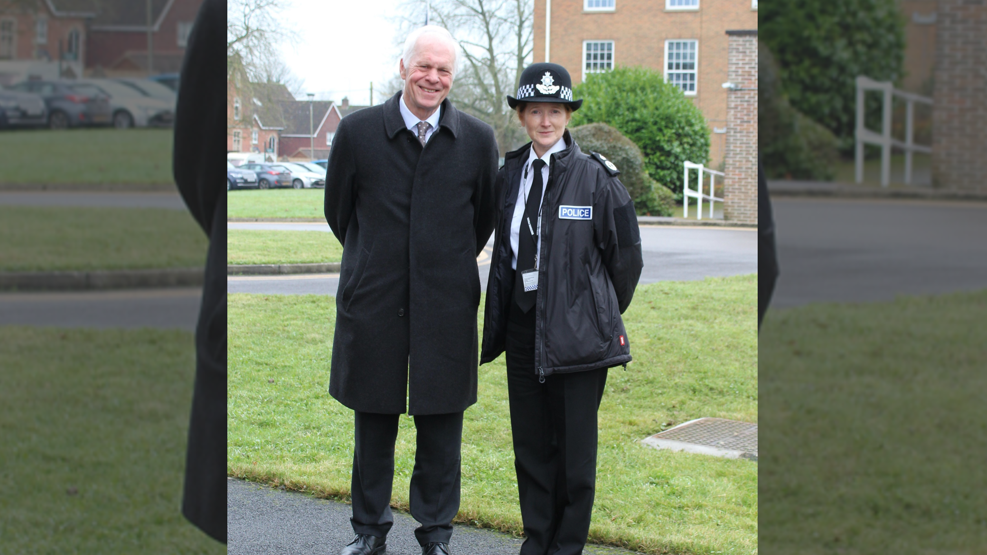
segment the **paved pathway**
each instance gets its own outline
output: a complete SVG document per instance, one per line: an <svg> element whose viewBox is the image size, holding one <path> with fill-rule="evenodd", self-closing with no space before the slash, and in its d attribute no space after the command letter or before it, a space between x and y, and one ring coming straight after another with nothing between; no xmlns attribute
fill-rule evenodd
<svg viewBox="0 0 987 555"><path fill-rule="evenodd" d="M198 316L202 292L200 288L174 288L169 289L68 292L23 293L0 293L0 325L15 325L106 328L112 327L135 328L144 327L184 329L194 331Z"/></svg>
<svg viewBox="0 0 987 555"><path fill-rule="evenodd" d="M236 555L337 555L341 548L354 537L350 523L350 506L345 503L316 499L304 494L288 492L234 479L228 479L228 554ZM505 534L456 524L450 547L455 555L516 555L523 540ZM410 515L394 511L394 527L387 536L387 555L420 555L421 551L412 533L418 525ZM585 555L631 555L628 550L591 546L584 550Z"/></svg>
<svg viewBox="0 0 987 555"><path fill-rule="evenodd" d="M641 282L700 280L710 276L730 276L757 272L757 237L755 228L664 226L642 226L641 231L644 256L644 265ZM305 274L277 276L228 276L228 293L287 294L325 294L334 295L338 287L338 274ZM228 229L308 230L330 232L327 224L305 223L228 223ZM489 270L489 254L492 243L492 237L485 252L478 258L481 289L485 291Z"/></svg>
<svg viewBox="0 0 987 555"><path fill-rule="evenodd" d="M845 301L858 302L892 300L898 295L936 294L987 288L987 202L888 200L861 200L773 197L772 202L776 221L780 274L772 302L773 307L790 307L812 302Z"/></svg>
<svg viewBox="0 0 987 555"><path fill-rule="evenodd" d="M186 206L177 191L173 193L141 192L130 193L120 192L68 192L64 191L42 192L0 192L0 205L39 206L111 207L142 208L158 208L187 210Z"/></svg>

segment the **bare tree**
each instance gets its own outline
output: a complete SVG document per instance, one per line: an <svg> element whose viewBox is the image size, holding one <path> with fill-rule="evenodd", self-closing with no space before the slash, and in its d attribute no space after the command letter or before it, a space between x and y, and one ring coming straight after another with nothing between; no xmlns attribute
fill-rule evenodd
<svg viewBox="0 0 987 555"><path fill-rule="evenodd" d="M489 123L494 129L501 155L527 141L527 137L506 102L506 95L515 93L523 69L531 59L533 44L533 0L431 0L430 23L443 26L450 31L460 44L463 56L450 97L457 107ZM401 5L402 40L410 31L424 23L426 7L420 0L409 0Z"/></svg>
<svg viewBox="0 0 987 555"><path fill-rule="evenodd" d="M299 41L298 34L280 22L280 15L285 6L284 0L229 0L227 4L227 40L228 78L237 75L245 75L248 82L285 84L294 94L301 90L301 82L282 61L277 45L285 43L295 44Z"/></svg>

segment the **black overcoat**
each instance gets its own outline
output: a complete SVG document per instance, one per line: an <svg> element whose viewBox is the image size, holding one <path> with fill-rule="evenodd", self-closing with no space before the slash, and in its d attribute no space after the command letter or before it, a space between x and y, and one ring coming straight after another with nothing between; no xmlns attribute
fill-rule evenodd
<svg viewBox="0 0 987 555"><path fill-rule="evenodd" d="M758 326L760 326L771 299L779 271L776 248L773 215L763 168L760 158L758 164L758 198L759 202L758 221L759 234L758 241L758 287L759 291L758 300Z"/></svg>
<svg viewBox="0 0 987 555"><path fill-rule="evenodd" d="M343 247L330 375L330 394L348 408L362 412L397 414L407 412L416 415L460 412L477 401L477 316L480 288L476 259L493 230L493 183L497 168L498 151L492 128L477 119L456 110L448 99L442 103L439 125L424 148L406 127L399 110L400 92L383 104L352 113L339 123L329 157L325 193L325 219Z"/></svg>
<svg viewBox="0 0 987 555"><path fill-rule="evenodd" d="M205 271L203 294L195 337L197 364L189 432L183 504L183 513L193 523L215 539L225 543L227 538L226 483L227 400L226 281L226 190L221 184L226 135L223 44L221 37L226 24L225 4L217 0L204 0L192 31L183 65L176 114L173 155L173 173L180 192L192 215L210 239Z"/></svg>

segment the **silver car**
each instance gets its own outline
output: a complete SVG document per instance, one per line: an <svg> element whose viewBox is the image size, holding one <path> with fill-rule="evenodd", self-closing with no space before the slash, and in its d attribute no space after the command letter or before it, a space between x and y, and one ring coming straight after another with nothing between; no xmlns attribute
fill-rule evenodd
<svg viewBox="0 0 987 555"><path fill-rule="evenodd" d="M293 189L305 188L324 188L326 175L325 171L317 173L306 167L298 163L286 162L280 163L291 171Z"/></svg>
<svg viewBox="0 0 987 555"><path fill-rule="evenodd" d="M47 112L44 100L41 96L35 94L4 90L0 89L0 128L11 126L43 126L47 124Z"/></svg>
<svg viewBox="0 0 987 555"><path fill-rule="evenodd" d="M259 187L257 175L254 171L239 169L228 161L227 164L227 189L228 191L243 187L250 187L255 188Z"/></svg>
<svg viewBox="0 0 987 555"><path fill-rule="evenodd" d="M114 127L121 129L133 127L164 126L171 126L174 122L174 104L155 98L143 95L137 90L110 79L81 79L77 82L92 85L102 90L110 97L109 101L112 114L112 123Z"/></svg>

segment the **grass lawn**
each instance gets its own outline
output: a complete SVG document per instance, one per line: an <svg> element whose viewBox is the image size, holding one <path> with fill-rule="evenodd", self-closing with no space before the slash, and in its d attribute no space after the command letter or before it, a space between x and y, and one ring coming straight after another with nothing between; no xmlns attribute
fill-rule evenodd
<svg viewBox="0 0 987 555"><path fill-rule="evenodd" d="M0 271L7 272L171 268L200 266L204 265L208 241L206 236L185 210L117 208L0 206L0 257Z"/></svg>
<svg viewBox="0 0 987 555"><path fill-rule="evenodd" d="M757 553L758 536L758 466L755 462L653 450L638 441L673 425L706 415L757 422L756 275L694 282L667 282L639 287L625 320L635 359L626 369L611 369L600 413L599 468L590 542L622 546L650 553ZM228 462L230 475L326 497L348 499L352 458L352 413L327 395L335 303L331 297L233 294L229 296L229 335ZM458 521L521 534L511 437L504 357L480 368L478 404L467 411L464 425L462 499ZM396 475L392 506L408 509L408 486L414 458L415 433L412 420L403 417L396 447Z"/></svg>
<svg viewBox="0 0 987 555"><path fill-rule="evenodd" d="M45 185L60 184L89 186L112 185L166 185L174 191L174 180L172 174L172 151L173 133L171 129L140 129L120 130L111 129L77 129L58 131L44 129L8 131L0 132L0 159L4 160L0 183Z"/></svg>
<svg viewBox="0 0 987 555"><path fill-rule="evenodd" d="M3 378L0 396L0 518L0 553L201 554L226 554L226 548L189 524L180 513L184 473L187 429L194 376L194 346L192 333L180 331L56 329L0 326L0 364Z"/></svg>
<svg viewBox="0 0 987 555"><path fill-rule="evenodd" d="M904 297L888 303L814 305L768 313L761 330L759 354L761 432L760 451L760 548L762 553L838 554L982 554L987 543L987 464L985 402L987 357L982 320L987 307L987 291L934 297Z"/></svg>
<svg viewBox="0 0 987 555"><path fill-rule="evenodd" d="M248 230L227 229L227 256L229 264L288 264L341 262L342 247L332 233L313 231Z"/></svg>
<svg viewBox="0 0 987 555"><path fill-rule="evenodd" d="M249 219L310 219L325 222L324 207L324 189L270 189L266 190L252 189L245 189L227 192L227 212L228 218Z"/></svg>

